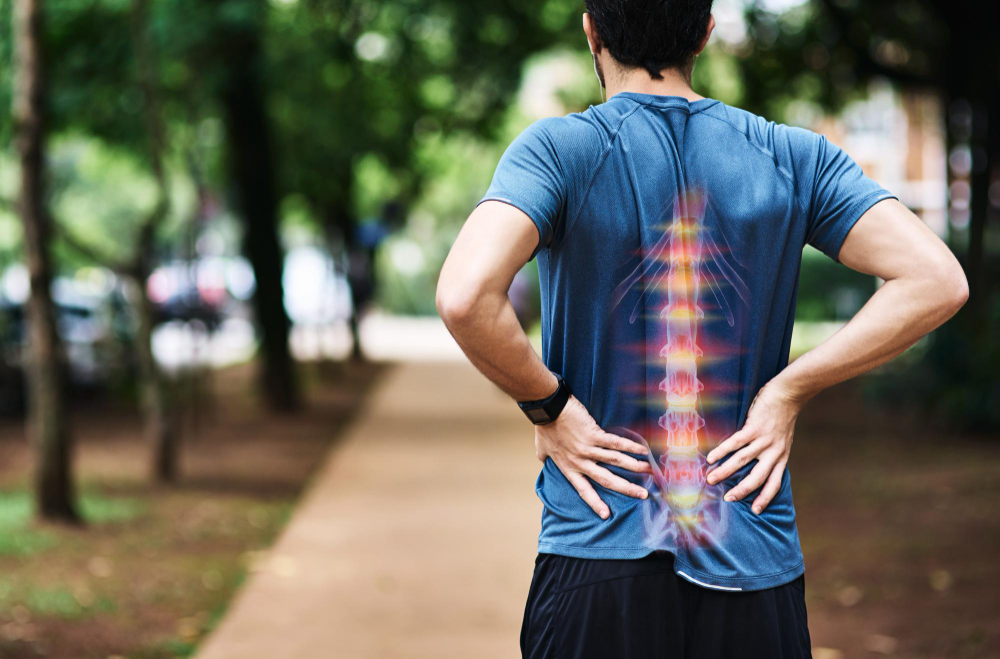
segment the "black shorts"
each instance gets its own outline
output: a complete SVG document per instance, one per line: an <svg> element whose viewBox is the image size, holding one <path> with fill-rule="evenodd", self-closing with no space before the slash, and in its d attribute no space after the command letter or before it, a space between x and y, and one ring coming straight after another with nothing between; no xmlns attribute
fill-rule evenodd
<svg viewBox="0 0 1000 659"><path fill-rule="evenodd" d="M635 560L582 559L550 554L538 554L521 629L520 646L524 659L798 659L812 657L807 621L803 576L781 586L755 591L736 592L713 590L693 584L673 573L673 556L663 551Z"/></svg>

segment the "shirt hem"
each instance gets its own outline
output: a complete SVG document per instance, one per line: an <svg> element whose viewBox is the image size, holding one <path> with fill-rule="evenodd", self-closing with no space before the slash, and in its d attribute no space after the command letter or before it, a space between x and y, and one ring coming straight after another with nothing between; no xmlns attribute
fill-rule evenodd
<svg viewBox="0 0 1000 659"><path fill-rule="evenodd" d="M496 201L513 207L525 214L534 224L539 235L539 239L528 260L529 261L535 258L542 249L547 246L545 238L551 234L551 227L541 218L543 214L532 205L514 196L503 196L500 194L487 194L476 204L476 208L483 203L487 201Z"/></svg>
<svg viewBox="0 0 1000 659"><path fill-rule="evenodd" d="M736 577L729 577L708 573L694 568L680 559L675 552L669 551L674 557L674 572L691 583L708 589L750 591L760 590L780 586L792 581L805 572L804 560L794 566L771 574ZM651 554L654 550L647 547L624 548L618 547L586 547L544 542L539 542L538 553L546 553L588 559L615 559L624 560L639 559Z"/></svg>
<svg viewBox="0 0 1000 659"><path fill-rule="evenodd" d="M856 202L841 215L847 220L841 222L831 237L827 248L822 250L833 260L840 264L839 253L851 229L855 226L862 216L876 204L889 199L898 199L895 195L883 189L870 193Z"/></svg>

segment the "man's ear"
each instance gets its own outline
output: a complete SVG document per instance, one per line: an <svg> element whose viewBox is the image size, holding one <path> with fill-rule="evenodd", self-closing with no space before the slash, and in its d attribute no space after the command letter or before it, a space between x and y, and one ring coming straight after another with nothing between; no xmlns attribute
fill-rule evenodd
<svg viewBox="0 0 1000 659"><path fill-rule="evenodd" d="M697 49L694 53L694 55L698 55L703 51L706 46L713 31L716 25L715 20L713 15L711 15L707 26L705 35L701 43Z"/></svg>
<svg viewBox="0 0 1000 659"><path fill-rule="evenodd" d="M600 39L589 14L585 12L582 16L583 29L586 35L591 53L594 55L599 55L602 49L602 45Z"/></svg>

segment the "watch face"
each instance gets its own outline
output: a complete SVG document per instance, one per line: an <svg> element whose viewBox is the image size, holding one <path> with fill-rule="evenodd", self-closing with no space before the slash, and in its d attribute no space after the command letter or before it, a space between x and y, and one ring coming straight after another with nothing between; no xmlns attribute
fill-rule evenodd
<svg viewBox="0 0 1000 659"><path fill-rule="evenodd" d="M550 420L548 415L545 410L541 408L533 409L526 410L526 414L533 423L544 423Z"/></svg>

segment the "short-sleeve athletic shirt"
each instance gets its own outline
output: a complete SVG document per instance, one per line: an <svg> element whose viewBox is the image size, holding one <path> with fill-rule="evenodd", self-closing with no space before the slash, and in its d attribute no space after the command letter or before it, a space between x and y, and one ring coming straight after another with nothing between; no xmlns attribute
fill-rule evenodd
<svg viewBox="0 0 1000 659"><path fill-rule="evenodd" d="M594 484L612 514L602 521L580 497L550 458L545 461L534 486L543 506L538 552L588 558L631 559L662 549L675 555L675 572L696 584L724 590L756 590L790 582L804 571L788 471L773 502L758 516L750 507L759 490L734 503L721 497L752 470L756 459L714 487L707 484L705 454L742 426L754 396L788 361L802 250L809 243L835 260L849 229L871 205L893 196L868 177L851 158L825 138L806 130L780 125L714 100L623 92L583 112L535 121L507 148L482 201L496 200L515 206L529 216L539 231L537 258L541 289L543 362L562 376L603 429L649 445L653 476L608 466L612 472L649 488L649 499L634 499Z"/></svg>

